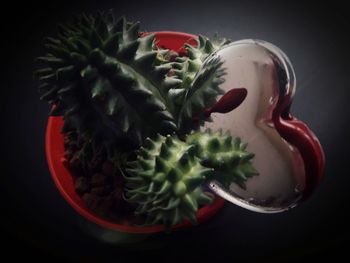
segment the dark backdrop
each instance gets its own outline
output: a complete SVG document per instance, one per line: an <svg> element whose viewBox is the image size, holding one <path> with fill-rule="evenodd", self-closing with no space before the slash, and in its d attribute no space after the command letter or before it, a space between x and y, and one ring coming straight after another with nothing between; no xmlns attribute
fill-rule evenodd
<svg viewBox="0 0 350 263"><path fill-rule="evenodd" d="M284 262L316 257L329 258L345 255L349 241L348 208L350 175L348 171L349 127L349 111L347 106L350 92L348 87L349 69L348 63L349 55L347 36L349 32L348 14L344 5L331 0L326 4L304 4L293 1L264 2L240 1L165 1L161 2L143 1L99 1L47 1L42 4L21 4L14 0L7 6L2 6L1 41L2 82L1 87L1 171L0 226L1 252L13 257L60 258L91 262L100 261L123 262L134 257L167 261L212 260L225 259L229 262L249 261ZM56 23L66 21L71 15L86 11L113 8L117 15L125 14L129 20L141 20L143 29L151 31L164 30L180 31L211 36L217 31L220 35L236 40L246 38L257 38L272 42L286 52L294 65L297 78L297 91L292 109L293 114L306 122L318 136L324 148L327 162L326 177L311 199L289 212L273 215L256 214L229 204L214 218L207 223L194 228L169 235L159 234L131 246L119 243L113 245L93 237L93 232L100 231L87 223L65 202L56 189L50 176L46 162L44 148L45 127L47 122L47 105L39 100L32 78L33 58L42 53L42 40L45 35L54 35ZM103 233L104 240L122 238ZM11 252L10 248L15 248L18 252Z"/></svg>

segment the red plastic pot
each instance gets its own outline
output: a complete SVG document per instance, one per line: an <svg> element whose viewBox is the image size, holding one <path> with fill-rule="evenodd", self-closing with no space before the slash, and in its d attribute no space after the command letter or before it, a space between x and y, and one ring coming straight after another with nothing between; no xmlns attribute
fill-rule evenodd
<svg viewBox="0 0 350 263"><path fill-rule="evenodd" d="M80 197L75 191L73 178L70 172L64 164L64 138L60 131L63 125L63 121L61 117L49 117L46 135L46 152L49 168L53 179L59 191L70 205L83 217L103 227L122 232L133 233L152 233L164 231L164 227L160 225L141 227L115 223L97 215L88 209ZM197 36L184 33L172 32L155 32L158 45L178 52L182 51L185 42L196 46L196 41L193 39ZM203 222L216 214L224 204L224 200L218 197L213 203L200 209L197 214L197 218L199 223ZM186 221L182 224L176 225L173 229L179 229L192 226L190 222Z"/></svg>

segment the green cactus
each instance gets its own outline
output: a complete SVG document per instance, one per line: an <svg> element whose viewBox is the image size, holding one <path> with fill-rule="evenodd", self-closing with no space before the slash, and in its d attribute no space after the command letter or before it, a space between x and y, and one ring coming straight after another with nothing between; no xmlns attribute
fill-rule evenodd
<svg viewBox="0 0 350 263"><path fill-rule="evenodd" d="M194 155L194 147L181 141L175 136L169 136L164 137L159 135L156 139L152 140L148 138L145 143L145 146L140 148L138 152L138 160L127 163L126 176L126 200L138 204L135 213L146 216L146 224L150 224L163 223L167 229L181 222L185 219L189 219L194 225L196 222L196 213L199 206L211 203L213 199L205 194L201 187L202 183L212 176L213 169L202 166L199 161Z"/></svg>
<svg viewBox="0 0 350 263"><path fill-rule="evenodd" d="M170 63L173 68L170 72L173 76L173 78L182 80L182 84L169 90L169 97L173 100L176 107L174 114L180 134L185 134L194 129L196 129L208 119L203 115L204 109L211 106L215 103L217 95L222 94L219 85L224 82L223 75L226 73L222 67L222 61L213 54L231 41L224 39L219 39L216 34L212 42L204 36L199 36L197 40L197 47L185 43L185 47L188 53L188 57L177 57L174 62ZM194 123L194 116L196 120Z"/></svg>
<svg viewBox="0 0 350 263"><path fill-rule="evenodd" d="M179 57L173 62L168 61L168 50L158 49L155 45L155 36L152 34L139 38L139 23L131 23L122 18L116 21L111 12L101 12L94 16L80 15L72 23L60 26L57 38L47 38L45 46L47 55L36 59L45 66L35 72L41 84L39 89L42 94L41 99L47 100L52 107L50 115L64 117L63 133L74 130L81 134L87 134L93 142L102 142L112 149L117 145L121 148L126 145L136 149L147 136L154 136L157 132L164 135L176 131L182 135L204 123L203 110L214 103L216 95L220 94L219 84L223 82L222 62L217 57L207 58L229 41L216 38L212 41L199 35L197 48L187 44L188 57ZM193 123L194 116L202 121Z"/></svg>
<svg viewBox="0 0 350 263"><path fill-rule="evenodd" d="M255 155L246 151L247 144L243 144L239 137L233 138L230 134L223 135L221 130L214 133L208 129L204 132L195 132L189 135L186 140L187 144L195 146L195 154L200 159L203 166L216 169L214 179L221 183L224 187L228 188L232 182L237 184L244 189L246 188L245 182L250 178L259 174L252 164L251 161L254 156Z"/></svg>
<svg viewBox="0 0 350 263"><path fill-rule="evenodd" d="M250 161L254 155L247 153L239 139L221 133L197 132L188 135L191 130L198 130L200 125L209 120L203 111L214 104L218 95L222 93L219 86L224 80L225 71L222 66L223 62L214 53L230 41L215 37L212 41L202 36L197 37L197 46L185 45L189 57L178 57L172 62L168 50L156 48L154 33L140 37L139 23L131 23L122 18L116 21L112 12L100 12L94 16L80 15L72 23L60 26L57 38L47 38L45 46L47 54L36 59L45 66L39 69L35 73L41 84L39 89L42 94L41 99L48 101L51 107L50 116L63 116L64 122L62 132L66 134L74 134L79 149L74 153L71 162L77 161L86 173L91 169L91 160L100 153L122 170L126 181L125 200L136 204L135 213L144 216L147 224L163 223L167 229L187 219L195 224L198 207L211 203L213 198L202 190L202 184L214 179L227 187L233 182L244 188L247 179L258 174ZM133 153L137 148L135 160Z"/></svg>
<svg viewBox="0 0 350 263"><path fill-rule="evenodd" d="M124 145L131 145L138 147L145 137L154 135L158 132L162 134L169 134L177 129L172 113L173 107L167 95L167 91L179 85L179 81L174 81L165 75L172 66L164 64L164 60L167 50L159 50L154 47L154 34L139 38L139 23L128 23L123 17L115 22L112 13L107 12L92 16L81 15L73 23L61 26L57 39L51 38L46 39L46 47L48 55L36 59L47 66L35 72L41 82L40 90L43 94L41 98L48 101L51 105L55 105L50 113L52 115L62 115L64 119L63 132L75 130L79 133L85 133L95 140L115 146L116 142L123 142L128 139Z"/></svg>

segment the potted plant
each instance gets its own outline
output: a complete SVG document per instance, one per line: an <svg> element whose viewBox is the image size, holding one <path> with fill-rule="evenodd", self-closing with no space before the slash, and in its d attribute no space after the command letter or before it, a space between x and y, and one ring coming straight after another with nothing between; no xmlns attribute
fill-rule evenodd
<svg viewBox="0 0 350 263"><path fill-rule="evenodd" d="M41 99L49 101L50 113L46 141L47 158L52 176L59 190L72 207L87 219L104 227L130 233L150 233L187 227L203 221L214 215L224 205L224 200L212 193L227 197L226 192L208 187L208 183L214 181L227 190L233 182L239 191L245 190L250 178L256 178L260 174L253 164L254 153L247 151L247 145L239 137L220 131L204 130L203 125L211 121L211 113L228 113L240 105L247 96L247 88L235 88L224 91L221 86L225 81L225 69L219 53L236 54L241 41L229 46L230 41L216 37L212 41L205 37L176 32L161 32L147 33L139 31L139 23L128 22L125 18L115 19L112 12L100 12L95 15L81 15L69 24L59 26L59 32L56 38L47 38L45 44L47 54L37 59L43 66L35 72L40 84ZM310 130L303 123L288 115L293 94L291 89L279 98L270 116L278 137L273 147L294 151L291 145L285 143L285 138L299 149L301 155L299 163L306 169L295 176L305 176L305 197L309 194L323 174L324 158L321 146ZM272 56L271 66L277 73L277 81L273 88L284 90L288 81L286 72L278 59L278 52ZM249 208L245 200L236 202L236 196L228 200ZM263 55L274 50L269 46L263 43ZM246 45L255 48L256 42L247 41ZM300 198L293 194L291 202ZM271 207L271 211L285 211ZM287 208L295 203L288 203Z"/></svg>
<svg viewBox="0 0 350 263"><path fill-rule="evenodd" d="M254 155L245 151L245 145L238 139L221 133L201 132L198 128L211 117L203 113L212 105L219 94L224 70L219 59L208 59L217 49L229 42L223 38L211 41L205 37L175 32L139 33L139 23L127 22L124 17L116 20L111 12L100 12L94 16L80 15L70 24L60 25L57 38L47 38L45 46L48 53L36 60L45 66L35 72L40 82L41 99L48 101L51 108L46 140L49 167L56 185L65 198L80 214L99 225L121 231L135 233L147 233L186 227L211 217L223 206L224 201L205 190L204 183L216 176L216 169L223 167L223 155L227 166L242 166L241 171L247 176L220 177L235 180L243 187L245 179L258 174L249 161ZM240 151L239 158L228 152ZM203 148L211 155L203 155ZM200 140L203 135L207 140Z"/></svg>

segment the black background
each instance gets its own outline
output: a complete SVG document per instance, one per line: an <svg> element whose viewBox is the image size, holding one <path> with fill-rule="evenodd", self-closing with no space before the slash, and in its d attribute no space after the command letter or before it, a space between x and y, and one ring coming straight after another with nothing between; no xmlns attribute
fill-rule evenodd
<svg viewBox="0 0 350 263"><path fill-rule="evenodd" d="M0 226L1 252L16 258L23 256L39 259L59 258L90 262L125 262L132 259L172 261L207 260L234 262L246 261L281 262L309 259L316 257L334 259L346 254L350 232L348 211L350 175L348 171L349 127L348 104L350 89L348 83L349 73L349 54L347 38L350 30L346 5L335 1L313 3L249 1L165 1L161 2L111 1L47 1L42 4L19 4L16 0L1 8L1 60L2 64L1 105L1 173ZM325 179L310 200L289 212L273 215L256 214L232 205L226 205L214 219L197 227L167 235L159 234L133 245L107 243L94 237L91 228L98 231L77 215L58 193L50 176L46 162L44 148L44 139L48 106L40 101L32 78L33 58L43 53L42 40L44 36L54 35L57 23L66 21L74 14L112 8L117 15L125 14L129 20L141 20L142 29L150 31L165 30L179 31L210 36L216 32L233 40L248 38L258 38L274 43L287 53L295 68L297 79L297 90L292 109L293 114L307 123L318 136L324 148L327 162Z"/></svg>

